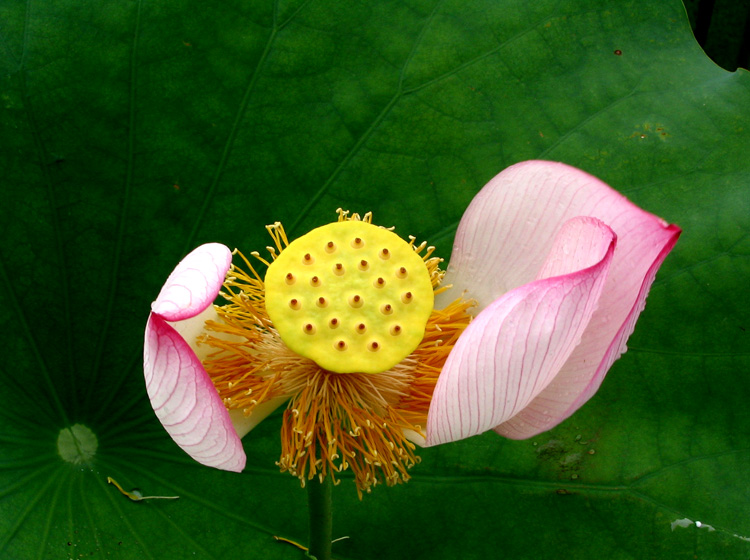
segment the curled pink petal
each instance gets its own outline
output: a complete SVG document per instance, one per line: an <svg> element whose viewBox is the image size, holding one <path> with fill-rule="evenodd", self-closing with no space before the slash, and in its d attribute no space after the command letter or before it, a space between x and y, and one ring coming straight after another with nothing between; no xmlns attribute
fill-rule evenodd
<svg viewBox="0 0 750 560"><path fill-rule="evenodd" d="M592 218L576 218L569 221L561 228L541 269L542 278L510 291L486 307L467 328L452 351L438 379L428 415L427 430L427 446L461 439L487 431L515 416L550 384L575 349L587 327L602 293L615 250L616 236L604 223Z"/></svg>
<svg viewBox="0 0 750 560"><path fill-rule="evenodd" d="M472 202L461 221L445 281L479 301L480 310L507 291L522 285L537 277L548 247L561 223L575 216L589 216L598 218L614 230L618 237L617 247L606 284L597 309L578 346L558 375L525 409L495 430L512 439L529 437L551 428L572 414L596 392L610 366L625 349L625 344L645 303L645 299L655 274L681 233L680 229L639 208L601 181L584 172L564 164L540 161L529 161L512 166L491 180Z"/></svg>
<svg viewBox="0 0 750 560"><path fill-rule="evenodd" d="M616 264L632 252L631 246L642 243L655 244L654 236L666 228L666 223L629 202L625 197L598 179L580 170L564 164L545 161L527 161L509 167L493 178L474 198L464 214L458 228L444 284L452 284L455 288L441 295L440 302L447 303L464 290L479 303L479 311L505 293L535 279L549 252L549 248L563 224L570 219L579 216L595 217L608 225L618 235L618 250L615 257ZM634 283L640 285L642 277Z"/></svg>
<svg viewBox="0 0 750 560"><path fill-rule="evenodd" d="M595 394L612 364L626 349L626 341L632 333L639 314L644 308L648 291L661 264L678 240L681 230L675 226L659 226L652 230L652 239L635 247L630 258L617 262L619 247L615 254L615 261L598 310L594 315L580 345L576 349L552 383L543 391L520 413L495 429L499 434L512 439L528 438L550 429L570 416ZM622 278L631 274L642 280L636 287Z"/></svg>
<svg viewBox="0 0 750 560"><path fill-rule="evenodd" d="M194 459L202 464L224 470L239 472L244 468L246 459L240 439L233 427L229 415L211 381L198 359L183 338L159 315L152 313L147 323L144 348L144 372L147 392L156 415L173 440Z"/></svg>
<svg viewBox="0 0 750 560"><path fill-rule="evenodd" d="M231 263L232 253L226 246L216 243L210 243L199 246L186 256L171 273L152 306L152 311L168 321L180 321L195 316L208 307L217 296Z"/></svg>

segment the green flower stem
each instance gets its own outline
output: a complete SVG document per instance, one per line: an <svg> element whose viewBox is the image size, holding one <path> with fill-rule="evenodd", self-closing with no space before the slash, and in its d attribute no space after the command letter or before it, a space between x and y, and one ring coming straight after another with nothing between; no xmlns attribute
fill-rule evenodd
<svg viewBox="0 0 750 560"><path fill-rule="evenodd" d="M307 484L309 513L309 547L308 556L320 560L331 560L332 532L332 491L333 483L331 477L327 477L321 482L317 479L309 480Z"/></svg>

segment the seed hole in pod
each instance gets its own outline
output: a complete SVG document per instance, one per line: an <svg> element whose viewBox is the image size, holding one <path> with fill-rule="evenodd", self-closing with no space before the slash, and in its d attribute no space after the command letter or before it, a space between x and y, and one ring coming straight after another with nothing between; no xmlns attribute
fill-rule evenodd
<svg viewBox="0 0 750 560"><path fill-rule="evenodd" d="M347 348L347 344L344 340L340 340L335 343L334 344L334 348L340 351L345 351Z"/></svg>
<svg viewBox="0 0 750 560"><path fill-rule="evenodd" d="M338 276L341 276L346 272L342 263L336 263L333 268L333 273Z"/></svg>
<svg viewBox="0 0 750 560"><path fill-rule="evenodd" d="M380 346L378 342L374 341L372 341L367 346L369 351L375 352L379 350Z"/></svg>
<svg viewBox="0 0 750 560"><path fill-rule="evenodd" d="M383 248L379 253L379 257L383 260L387 260L391 257L390 252L387 248Z"/></svg>
<svg viewBox="0 0 750 560"><path fill-rule="evenodd" d="M396 276L401 279L405 279L408 275L407 271L405 267L401 267L396 271Z"/></svg>
<svg viewBox="0 0 750 560"><path fill-rule="evenodd" d="M386 283L384 279L382 277L378 277L373 283L374 287L378 288L382 288L384 287Z"/></svg>
<svg viewBox="0 0 750 560"><path fill-rule="evenodd" d="M336 318L332 318L329 322L329 327L333 329L338 327L339 323L338 319Z"/></svg>
<svg viewBox="0 0 750 560"><path fill-rule="evenodd" d="M310 281L311 286L316 287L320 286L321 283L319 277L317 276L313 276Z"/></svg>
<svg viewBox="0 0 750 560"><path fill-rule="evenodd" d="M349 298L349 302L350 306L354 308L358 308L362 306L363 304L363 300L361 296L359 295L354 295Z"/></svg>
<svg viewBox="0 0 750 560"><path fill-rule="evenodd" d="M289 307L294 310L299 310L301 307L299 300L295 299L291 299L289 302Z"/></svg>
<svg viewBox="0 0 750 560"><path fill-rule="evenodd" d="M353 248L358 249L364 247L364 242L361 238L357 237L356 238L352 240L351 245Z"/></svg>
<svg viewBox="0 0 750 560"><path fill-rule="evenodd" d="M363 271L367 271L369 268L369 263L365 260L361 260L358 266L359 270Z"/></svg>
<svg viewBox="0 0 750 560"><path fill-rule="evenodd" d="M321 296L316 301L316 305L320 308L324 308L328 306L328 302L325 298Z"/></svg>
<svg viewBox="0 0 750 560"><path fill-rule="evenodd" d="M366 331L366 326L364 323L360 323L356 328L357 333L362 334Z"/></svg>
<svg viewBox="0 0 750 560"><path fill-rule="evenodd" d="M405 292L401 297L401 301L406 304L410 303L413 299L413 294L410 292Z"/></svg>
<svg viewBox="0 0 750 560"><path fill-rule="evenodd" d="M311 335L315 334L316 330L315 326L311 323L308 323L303 326L303 330L306 334Z"/></svg>
<svg viewBox="0 0 750 560"><path fill-rule="evenodd" d="M392 306L389 304L383 304L380 309L381 313L385 315L389 315L392 314L393 310Z"/></svg>
<svg viewBox="0 0 750 560"><path fill-rule="evenodd" d="M329 241L326 245L325 247L325 251L330 254L336 251L336 246L334 242L333 241Z"/></svg>
<svg viewBox="0 0 750 560"><path fill-rule="evenodd" d="M295 283L296 279L294 275L291 272L286 275L285 280L288 285L292 285Z"/></svg>
<svg viewBox="0 0 750 560"><path fill-rule="evenodd" d="M402 327L399 325L393 325L390 329L390 334L394 336L396 336L400 335L402 331Z"/></svg>
<svg viewBox="0 0 750 560"><path fill-rule="evenodd" d="M303 264L307 265L311 265L314 263L314 259L312 255L310 253L306 253L303 258Z"/></svg>

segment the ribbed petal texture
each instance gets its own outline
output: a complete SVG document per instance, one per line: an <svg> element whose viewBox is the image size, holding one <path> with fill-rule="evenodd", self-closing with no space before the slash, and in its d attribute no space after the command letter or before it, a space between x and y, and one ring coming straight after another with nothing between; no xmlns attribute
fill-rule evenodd
<svg viewBox="0 0 750 560"><path fill-rule="evenodd" d="M226 246L215 243L200 245L180 262L170 275L152 306L152 311L168 321L179 321L193 317L208 307L217 296L231 262L231 252Z"/></svg>
<svg viewBox="0 0 750 560"><path fill-rule="evenodd" d="M240 439L232 424L229 414L191 345L166 321L190 323L190 328L181 330L192 332L198 327L194 324L216 298L231 262L231 252L225 246L218 244L205 244L194 250L172 272L152 307L152 312L147 323L144 344L144 373L147 392L156 415L173 440L194 459L202 464L224 470L239 472L244 468L246 459Z"/></svg>
<svg viewBox="0 0 750 560"><path fill-rule="evenodd" d="M514 414L495 427L497 432L510 438L527 438L551 428L572 414L596 392L610 366L625 350L625 344L645 303L648 290L659 267L678 239L680 229L639 208L601 181L575 168L554 162L528 161L508 168L493 179L475 198L465 213L459 226L445 282L455 285L451 292L461 291L478 300L480 310L494 306L519 287L548 276L554 267L549 249L566 222L576 217L597 218L617 234L617 245L598 305L581 337L579 344L544 388L523 408L513 407ZM476 348L475 353L487 353L486 349ZM508 331L497 336L511 336ZM428 429L428 442L433 441ZM472 375L465 370L460 375ZM446 299L436 302L439 307ZM501 376L511 373L494 373ZM474 403L475 407L487 406Z"/></svg>
<svg viewBox="0 0 750 560"><path fill-rule="evenodd" d="M603 289L615 247L615 235L607 226L593 218L575 218L563 226L542 269L549 277L535 281L510 291L483 310L464 332L451 353L439 377L428 415L427 444L433 445L461 439L487 431L515 416L551 383L579 342L595 310Z"/></svg>
<svg viewBox="0 0 750 560"><path fill-rule="evenodd" d="M156 415L173 440L196 461L202 464L224 470L239 472L245 467L245 456L240 440L233 427L226 409L200 362L181 336L158 315L152 314L147 325L144 356L144 369L147 391Z"/></svg>

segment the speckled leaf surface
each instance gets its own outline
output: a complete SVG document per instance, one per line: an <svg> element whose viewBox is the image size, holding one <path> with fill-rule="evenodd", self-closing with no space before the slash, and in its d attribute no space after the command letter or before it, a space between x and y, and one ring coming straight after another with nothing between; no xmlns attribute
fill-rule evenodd
<svg viewBox="0 0 750 560"><path fill-rule="evenodd" d="M195 465L166 435L147 402L141 364L143 332L151 303L173 266L193 247L212 240L249 252L269 245L264 225L281 219L293 237L333 219L337 207L374 212L376 222L432 242L447 259L457 222L474 194L495 174L514 162L536 158L567 162L600 177L637 204L683 227L684 234L657 277L627 354L616 363L596 397L562 426L528 441L507 441L492 433L422 452L411 483L395 488L379 487L360 502L349 478L335 489L335 535L334 555L341 559L410 558L746 558L750 552L750 455L748 278L750 274L750 76L743 70L730 74L711 64L695 43L679 1L371 1L57 1L7 0L0 7L0 322L5 343L0 375L0 556L14 560L57 558L297 559L301 553L271 536L306 540L306 500L295 478L277 472L279 418L273 415L243 441L249 466L239 475ZM60 431L77 424L88 426L99 442L90 460L73 465L57 454ZM148 495L181 496L178 500L129 501L106 478Z"/></svg>

